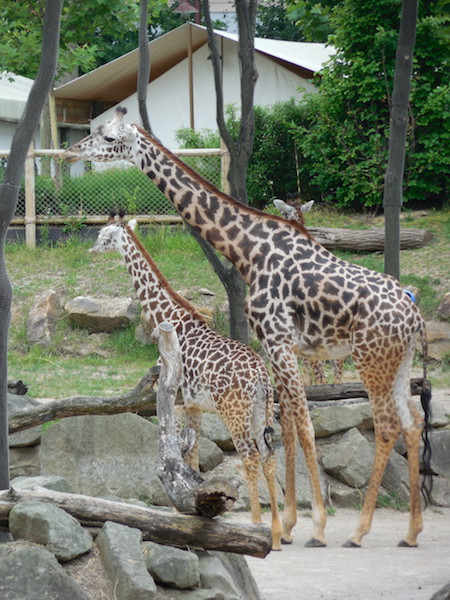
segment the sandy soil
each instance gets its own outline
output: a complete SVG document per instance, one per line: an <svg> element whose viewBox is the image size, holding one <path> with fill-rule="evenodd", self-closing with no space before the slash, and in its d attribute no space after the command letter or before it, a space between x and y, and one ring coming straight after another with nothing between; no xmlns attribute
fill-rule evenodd
<svg viewBox="0 0 450 600"><path fill-rule="evenodd" d="M396 546L407 530L408 514L389 509L377 509L374 516L372 529L364 539L362 548L343 548L342 544L352 532L357 520L358 511L339 508L334 516L329 517L326 531L328 544L326 548L304 548L311 530L310 518L302 517L297 524L293 545L283 546L282 552L272 552L264 559L246 557L264 600L429 600L435 592L450 582L450 508L435 508L424 511L424 529L419 538L419 546L415 548L404 548ZM264 520L270 523L270 515L264 514Z"/></svg>

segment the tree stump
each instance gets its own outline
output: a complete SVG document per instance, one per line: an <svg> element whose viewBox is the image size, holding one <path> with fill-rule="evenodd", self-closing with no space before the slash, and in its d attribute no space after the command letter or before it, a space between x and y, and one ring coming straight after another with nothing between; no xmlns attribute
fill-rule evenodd
<svg viewBox="0 0 450 600"><path fill-rule="evenodd" d="M166 323L161 323L154 331L152 335L158 344L161 360L161 369L156 403L159 428L159 452L157 473L167 492L170 499L177 510L185 514L198 515L211 518L224 513L230 509L238 497L237 489L227 480L217 477L206 481L202 476L183 461L180 436L177 435L174 408L182 372L181 354L178 339L173 325Z"/></svg>

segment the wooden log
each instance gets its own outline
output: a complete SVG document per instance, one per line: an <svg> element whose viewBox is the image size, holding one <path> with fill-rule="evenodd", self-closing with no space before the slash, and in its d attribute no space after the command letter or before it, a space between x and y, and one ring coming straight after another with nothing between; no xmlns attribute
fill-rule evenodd
<svg viewBox="0 0 450 600"><path fill-rule="evenodd" d="M84 527L101 527L106 520L116 522L141 530L144 540L172 546L246 554L262 558L270 552L272 543L270 527L260 524L249 524L232 522L222 518L209 519L204 517L183 515L175 512L159 511L153 508L137 506L132 504L75 494L67 494L46 489L37 486L32 490L17 490L13 489L0 491L0 524L7 525L9 512L17 502L32 500L52 504L66 511L80 521Z"/></svg>
<svg viewBox="0 0 450 600"><path fill-rule="evenodd" d="M308 401L315 402L343 400L355 398L368 398L368 395L362 383L360 382L348 382L350 383L336 384L327 384L321 385L305 386L305 390ZM412 395L420 395L423 385L423 378L410 379L410 387Z"/></svg>
<svg viewBox="0 0 450 600"><path fill-rule="evenodd" d="M358 230L320 227L308 227L308 231L317 241L330 250L337 249L357 252L361 251L363 252L384 251L384 230L373 228L365 230ZM430 243L434 237L433 233L427 230L403 228L400 231L400 250L407 249L419 248Z"/></svg>
<svg viewBox="0 0 450 600"><path fill-rule="evenodd" d="M209 517L215 517L231 509L238 496L237 489L227 480L217 477L207 481L196 471L183 461L180 443L180 438L177 434L174 407L182 373L181 351L174 326L169 323L161 323L153 332L152 337L157 340L161 359L161 368L157 398L157 412L159 429L158 465L157 472L158 476L163 484L172 503L180 512L191 515L196 514ZM193 443L196 436L190 436Z"/></svg>

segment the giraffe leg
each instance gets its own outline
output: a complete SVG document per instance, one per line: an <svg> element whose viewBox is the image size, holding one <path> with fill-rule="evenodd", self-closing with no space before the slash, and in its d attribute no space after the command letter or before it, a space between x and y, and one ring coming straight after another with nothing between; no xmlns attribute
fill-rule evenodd
<svg viewBox="0 0 450 600"><path fill-rule="evenodd" d="M191 450L184 456L184 460L189 466L198 471L199 469L199 463L198 448L201 426L202 416L203 412L202 409L195 406L188 406L184 408L186 427L194 430L195 434L195 441Z"/></svg>
<svg viewBox="0 0 450 600"><path fill-rule="evenodd" d="M404 539L399 544L399 546L413 547L417 547L417 538L423 527L423 520L421 507L420 490L419 453L420 440L421 436L421 427L416 426L408 430L404 430L403 433L407 450L409 474L410 496L410 511L408 532Z"/></svg>
<svg viewBox="0 0 450 600"><path fill-rule="evenodd" d="M292 351L278 349L276 360L272 360L273 371L276 379L279 383L278 388L283 388L280 398L280 402L289 403L289 411L292 415L298 438L304 452L312 493L312 510L313 530L311 539L305 544L308 546L317 547L326 545L324 531L327 517L321 489L315 445L315 434L310 415L303 384L299 373L295 355ZM291 530L287 529L289 522L283 518L284 529L283 534L283 539L292 539ZM289 489L288 493L293 494L295 503L295 475L289 475L294 481L294 490ZM289 442L286 450L291 447ZM288 467L288 455L286 461ZM288 473L285 478L288 480Z"/></svg>
<svg viewBox="0 0 450 600"><path fill-rule="evenodd" d="M275 474L276 468L276 458L273 453L268 459L262 463L264 473L268 488L270 501L272 522L272 550L281 550L281 543L282 527L278 509L276 489L276 478Z"/></svg>
<svg viewBox="0 0 450 600"><path fill-rule="evenodd" d="M289 544L293 541L292 531L297 522L296 492L295 485L296 444L297 437L294 422L293 415L289 405L286 404L285 398L286 394L281 390L279 394L280 412L280 416L282 432L282 439L285 452L285 505L283 513L283 522L282 543Z"/></svg>
<svg viewBox="0 0 450 600"><path fill-rule="evenodd" d="M325 373L325 362L320 360L309 360L310 364L314 377L314 381L315 385L321 385L326 382Z"/></svg>
<svg viewBox="0 0 450 600"><path fill-rule="evenodd" d="M342 383L342 379L344 363L344 360L340 359L334 359L333 362L333 378L334 384L338 384Z"/></svg>

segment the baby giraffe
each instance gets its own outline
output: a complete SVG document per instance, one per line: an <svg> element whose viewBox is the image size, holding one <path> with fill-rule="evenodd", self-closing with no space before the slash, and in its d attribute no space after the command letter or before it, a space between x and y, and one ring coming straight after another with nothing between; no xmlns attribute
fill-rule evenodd
<svg viewBox="0 0 450 600"><path fill-rule="evenodd" d="M180 344L183 370L181 383L187 426L195 431L195 444L184 460L192 467L198 470L198 441L203 410L216 410L227 426L236 449L242 459L249 491L252 519L255 524L261 522L258 483L260 458L269 490L272 518L272 545L274 550L281 550L281 522L278 512L275 482L276 460L271 438L273 417L273 390L268 371L262 360L252 349L238 342L219 335L208 326L195 307L173 290L135 234L136 221L132 220L126 225L121 216L112 213L109 222L100 231L97 239L90 251L98 253L115 250L122 254L131 277L145 317L153 328L165 321L174 325Z"/></svg>

